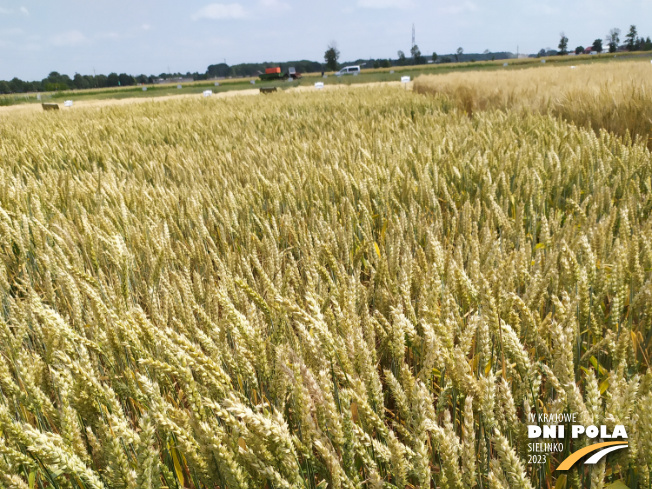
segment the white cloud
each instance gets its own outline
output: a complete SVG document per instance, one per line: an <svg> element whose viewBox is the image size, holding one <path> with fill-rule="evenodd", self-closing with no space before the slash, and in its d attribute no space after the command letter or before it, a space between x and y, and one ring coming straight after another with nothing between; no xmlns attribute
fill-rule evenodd
<svg viewBox="0 0 652 489"><path fill-rule="evenodd" d="M238 3L222 4L218 3L214 3L205 6L191 16L192 20L208 19L211 20L242 19L247 17L248 15L247 11Z"/></svg>
<svg viewBox="0 0 652 489"><path fill-rule="evenodd" d="M412 7L414 5L412 0L358 0L358 6L363 8L378 9L389 9L393 8L400 9L404 9Z"/></svg>
<svg viewBox="0 0 652 489"><path fill-rule="evenodd" d="M150 24L146 23L145 23L141 25L141 29L147 31L152 29L152 26Z"/></svg>
<svg viewBox="0 0 652 489"><path fill-rule="evenodd" d="M116 32L110 31L112 32L103 32L99 33L94 36L95 38L100 39L117 40L121 38L122 36Z"/></svg>
<svg viewBox="0 0 652 489"><path fill-rule="evenodd" d="M20 12L24 15L29 16L29 12L27 8L23 6L20 7Z"/></svg>
<svg viewBox="0 0 652 489"><path fill-rule="evenodd" d="M466 13L474 12L478 10L478 5L471 1L466 1L464 2L440 8L440 12L446 14L456 15Z"/></svg>
<svg viewBox="0 0 652 489"><path fill-rule="evenodd" d="M55 35L51 38L51 42L56 46L62 47L69 46L74 46L79 45L87 41L87 39L81 32L74 30Z"/></svg>
<svg viewBox="0 0 652 489"><path fill-rule="evenodd" d="M0 15L6 15L14 13L12 9L8 9L3 7L0 7Z"/></svg>
<svg viewBox="0 0 652 489"><path fill-rule="evenodd" d="M276 12L282 12L291 10L291 6L287 3L280 0L260 0L259 4L262 9L268 10Z"/></svg>

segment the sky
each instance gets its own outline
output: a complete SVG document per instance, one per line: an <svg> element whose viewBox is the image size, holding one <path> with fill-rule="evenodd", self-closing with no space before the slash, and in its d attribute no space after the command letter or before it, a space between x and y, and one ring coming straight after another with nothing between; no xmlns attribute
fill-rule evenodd
<svg viewBox="0 0 652 489"><path fill-rule="evenodd" d="M465 52L502 51L536 53L542 48L557 48L561 31L569 38L569 47L590 45L597 38L604 38L611 28L621 28L621 41L632 23L637 25L639 35L652 36L652 0L501 0L493 1L467 0L450 1L400 0L226 0L215 2L208 0L56 0L0 0L0 79L40 80L53 70L70 75L101 73L158 74L164 72L205 72L208 64L295 60L304 59L321 61L329 43L335 41L341 53L340 61L368 58L396 58L398 49L409 55L413 23L416 30L416 42L423 54L451 53L461 46Z"/></svg>

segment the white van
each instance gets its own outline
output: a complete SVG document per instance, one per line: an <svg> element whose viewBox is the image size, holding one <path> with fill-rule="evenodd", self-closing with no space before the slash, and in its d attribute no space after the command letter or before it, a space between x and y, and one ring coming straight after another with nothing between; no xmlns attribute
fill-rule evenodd
<svg viewBox="0 0 652 489"><path fill-rule="evenodd" d="M360 67L361 66L358 65L354 66L350 66L342 68L341 70L335 73L336 76L340 76L350 74L356 74L356 75L360 73Z"/></svg>

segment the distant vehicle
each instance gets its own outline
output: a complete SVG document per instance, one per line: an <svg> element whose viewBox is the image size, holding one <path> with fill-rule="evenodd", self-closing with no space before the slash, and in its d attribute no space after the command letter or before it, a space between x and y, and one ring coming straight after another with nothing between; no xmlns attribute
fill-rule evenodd
<svg viewBox="0 0 652 489"><path fill-rule="evenodd" d="M340 76L350 74L359 74L361 70L359 65L355 65L357 66L351 66L342 68L341 70L335 73L336 76Z"/></svg>
<svg viewBox="0 0 652 489"><path fill-rule="evenodd" d="M289 67L287 73L282 73L280 67L274 67L270 68L266 68L264 73L259 74L259 78L264 81L283 80L288 80L290 77L294 80L301 78L301 74L297 72L294 67Z"/></svg>

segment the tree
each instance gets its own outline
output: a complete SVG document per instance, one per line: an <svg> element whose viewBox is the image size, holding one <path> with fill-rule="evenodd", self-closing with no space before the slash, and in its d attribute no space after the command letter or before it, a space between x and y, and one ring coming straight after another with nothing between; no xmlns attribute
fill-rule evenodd
<svg viewBox="0 0 652 489"><path fill-rule="evenodd" d="M9 83L10 88L12 93L21 93L25 91L25 82L24 82L20 79L16 77L14 77Z"/></svg>
<svg viewBox="0 0 652 489"><path fill-rule="evenodd" d="M220 64L210 65L207 68L206 74L210 77L225 77L229 76L231 72L231 68L225 63L218 63Z"/></svg>
<svg viewBox="0 0 652 489"><path fill-rule="evenodd" d="M584 47L580 45L575 48L575 54L578 55L583 53L585 49Z"/></svg>
<svg viewBox="0 0 652 489"><path fill-rule="evenodd" d="M568 54L568 49L567 51L568 45L568 39L563 32L560 35L560 41L558 46L559 50L559 55L564 55Z"/></svg>
<svg viewBox="0 0 652 489"><path fill-rule="evenodd" d="M87 88L88 87L84 87L84 80L83 76L78 73L75 73L73 80L74 87L77 89Z"/></svg>
<svg viewBox="0 0 652 489"><path fill-rule="evenodd" d="M390 60L386 59L380 61L380 67L384 68L388 68L391 67L391 63Z"/></svg>
<svg viewBox="0 0 652 489"><path fill-rule="evenodd" d="M610 30L609 34L605 38L609 47L609 53L616 53L620 40L619 36L621 31L617 28L615 28Z"/></svg>
<svg viewBox="0 0 652 489"><path fill-rule="evenodd" d="M94 77L95 87L100 88L104 88L108 86L108 77L105 75L101 74Z"/></svg>
<svg viewBox="0 0 652 489"><path fill-rule="evenodd" d="M543 48L538 52L537 57L542 57L546 56L546 50Z"/></svg>
<svg viewBox="0 0 652 489"><path fill-rule="evenodd" d="M338 61L340 54L339 50L337 49L337 45L333 40L329 45L324 55L324 59L326 64L326 69L330 71L336 71L338 68Z"/></svg>
<svg viewBox="0 0 652 489"><path fill-rule="evenodd" d="M596 51L596 52L600 53L603 51L603 47L602 40L600 39L595 39L592 46L592 51Z"/></svg>
<svg viewBox="0 0 652 489"><path fill-rule="evenodd" d="M403 51L401 50L400 49L397 53L398 58L397 63L402 66L406 64L406 57Z"/></svg>
<svg viewBox="0 0 652 489"><path fill-rule="evenodd" d="M424 59L418 46L418 45L415 44L411 49L411 55L413 60L413 64L417 65L418 64L423 64L425 60Z"/></svg>
<svg viewBox="0 0 652 489"><path fill-rule="evenodd" d="M119 85L119 78L117 74L115 73L110 73L107 78L107 86L110 87L114 87Z"/></svg>
<svg viewBox="0 0 652 489"><path fill-rule="evenodd" d="M645 51L649 51L652 50L652 41L649 36L648 36L645 41L644 46L642 49Z"/></svg>
<svg viewBox="0 0 652 489"><path fill-rule="evenodd" d="M456 61L459 61L459 56L462 56L463 54L463 49L462 47L458 47L458 49L456 51L455 58L456 56Z"/></svg>
<svg viewBox="0 0 652 489"><path fill-rule="evenodd" d="M630 25L630 28L628 33L625 37L626 41L626 46L628 51L632 51L636 50L637 46L636 39L637 41L637 30L635 25Z"/></svg>
<svg viewBox="0 0 652 489"><path fill-rule="evenodd" d="M437 61L438 56L436 52L433 52L432 55L432 59L433 63Z"/></svg>
<svg viewBox="0 0 652 489"><path fill-rule="evenodd" d="M136 82L132 76L125 73L123 73L119 75L119 82L120 86L128 86L135 85Z"/></svg>

